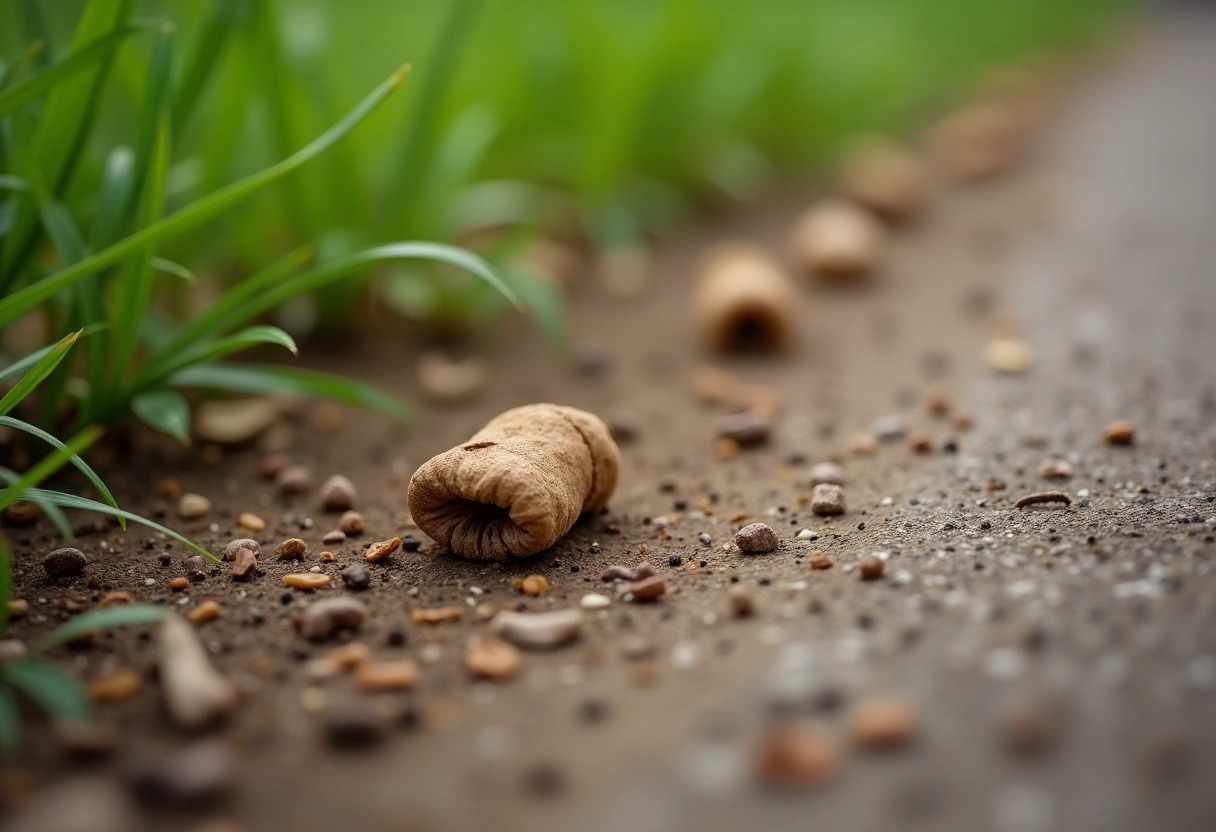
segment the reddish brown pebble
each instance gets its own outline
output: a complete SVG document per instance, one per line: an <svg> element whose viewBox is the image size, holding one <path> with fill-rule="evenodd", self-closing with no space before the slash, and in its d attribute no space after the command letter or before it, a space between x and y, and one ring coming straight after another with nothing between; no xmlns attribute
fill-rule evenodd
<svg viewBox="0 0 1216 832"><path fill-rule="evenodd" d="M390 539L373 543L369 546L364 555L365 561L378 561L394 553L401 545L401 537L395 537Z"/></svg>
<svg viewBox="0 0 1216 832"><path fill-rule="evenodd" d="M935 390L930 392L926 398L926 409L932 416L940 418L947 416L950 410L950 403L948 395L943 390Z"/></svg>
<svg viewBox="0 0 1216 832"><path fill-rule="evenodd" d="M1039 464L1038 473L1041 478L1050 479L1067 479L1072 477L1074 473L1073 466L1064 459L1047 459Z"/></svg>
<svg viewBox="0 0 1216 832"><path fill-rule="evenodd" d="M241 580L247 579L257 566L257 561L254 551L247 548L242 547L237 549L233 558L232 575L234 579Z"/></svg>
<svg viewBox="0 0 1216 832"><path fill-rule="evenodd" d="M434 609L424 610L414 610L412 614L413 620L417 623L436 624L451 621L459 620L463 615L463 608L452 606Z"/></svg>
<svg viewBox="0 0 1216 832"><path fill-rule="evenodd" d="M759 741L756 758L757 774L764 786L786 790L806 790L824 786L836 776L841 762L842 752L837 741L816 726L801 720L783 720L768 728Z"/></svg>
<svg viewBox="0 0 1216 832"><path fill-rule="evenodd" d="M357 536L363 533L365 527L365 523L363 515L356 511L351 510L343 513L340 519L339 528L343 533L349 536Z"/></svg>
<svg viewBox="0 0 1216 832"><path fill-rule="evenodd" d="M657 571L651 563L643 561L636 566L633 571L634 580L642 580L648 578L657 574Z"/></svg>
<svg viewBox="0 0 1216 832"><path fill-rule="evenodd" d="M208 600L201 603L192 609L187 613L187 617L193 624L199 624L211 621L218 617L220 613L220 606L215 600Z"/></svg>
<svg viewBox="0 0 1216 832"><path fill-rule="evenodd" d="M1128 445L1134 443L1135 431L1134 425L1130 421L1124 420L1117 420L1107 425L1104 430L1104 437L1106 441L1111 444L1122 445Z"/></svg>
<svg viewBox="0 0 1216 832"><path fill-rule="evenodd" d="M919 432L914 432L909 439L909 446L912 451L919 454L927 454L933 452L933 443L932 439L927 433Z"/></svg>
<svg viewBox="0 0 1216 832"><path fill-rule="evenodd" d="M1072 499L1062 492L1056 491L1048 491L1029 494L1020 498L1014 503L1014 507L1021 509L1027 506L1044 503L1057 502L1064 503L1066 506L1071 504Z"/></svg>
<svg viewBox="0 0 1216 832"><path fill-rule="evenodd" d="M3 512L5 519L11 524L17 526L26 526L35 523L42 512L36 503L28 501L17 501L6 507Z"/></svg>
<svg viewBox="0 0 1216 832"><path fill-rule="evenodd" d="M814 486L823 483L844 486L846 479L844 469L838 464L831 462L822 462L813 466L810 470L810 484Z"/></svg>
<svg viewBox="0 0 1216 832"><path fill-rule="evenodd" d="M849 717L849 730L854 742L860 747L871 750L892 750L907 746L914 738L919 724L915 708L905 700L888 697L873 697L857 703Z"/></svg>
<svg viewBox="0 0 1216 832"><path fill-rule="evenodd" d="M400 661L377 663L365 663L358 667L355 674L356 682L361 690L366 693L405 691L413 688L418 678L418 669L414 662L409 660L398 660Z"/></svg>
<svg viewBox="0 0 1216 832"><path fill-rule="evenodd" d="M309 491L312 487L313 480L312 475L308 468L298 465L291 465L280 470L276 476L276 486L281 493L287 495L303 494Z"/></svg>
<svg viewBox="0 0 1216 832"><path fill-rule="evenodd" d="M183 577L178 577L171 580L169 586L175 591L179 591L185 589L189 584L188 578Z"/></svg>
<svg viewBox="0 0 1216 832"><path fill-rule="evenodd" d="M819 553L810 556L809 563L812 568L818 570L822 570L831 568L833 564L829 557Z"/></svg>
<svg viewBox="0 0 1216 832"><path fill-rule="evenodd" d="M749 617L755 614L755 604L753 598L746 588L740 585L735 585L730 588L728 595L732 615L736 617Z"/></svg>
<svg viewBox="0 0 1216 832"><path fill-rule="evenodd" d="M752 523L741 528L735 535L735 542L741 551L751 554L759 554L772 552L778 548L779 542L775 531L765 523Z"/></svg>
<svg viewBox="0 0 1216 832"><path fill-rule="evenodd" d="M718 437L732 440L740 447L751 447L767 443L772 430L772 417L767 413L757 409L721 417L718 422Z"/></svg>
<svg viewBox="0 0 1216 832"><path fill-rule="evenodd" d="M860 560L858 570L861 579L866 580L872 580L881 578L884 572L885 565L883 560L875 555L871 554L865 556Z"/></svg>
<svg viewBox="0 0 1216 832"><path fill-rule="evenodd" d="M276 557L281 560L288 559L302 559L307 549L307 545L303 540L296 538L283 540L276 552Z"/></svg>
<svg viewBox="0 0 1216 832"><path fill-rule="evenodd" d="M599 578L603 581L613 581L617 580L634 581L637 577L635 570L619 565L614 565L604 570Z"/></svg>
<svg viewBox="0 0 1216 832"><path fill-rule="evenodd" d="M465 655L466 666L474 676L500 681L511 678L518 670L521 660L520 653L514 646L500 639L489 639L480 642L468 650Z"/></svg>
<svg viewBox="0 0 1216 832"><path fill-rule="evenodd" d="M843 490L840 486L828 483L821 483L812 489L811 502L811 511L818 516L832 516L844 514L846 510L845 499Z"/></svg>
<svg viewBox="0 0 1216 832"><path fill-rule="evenodd" d="M654 600L665 594L667 590L666 583L662 576L656 575L636 582L631 585L629 590L634 601L645 601Z"/></svg>

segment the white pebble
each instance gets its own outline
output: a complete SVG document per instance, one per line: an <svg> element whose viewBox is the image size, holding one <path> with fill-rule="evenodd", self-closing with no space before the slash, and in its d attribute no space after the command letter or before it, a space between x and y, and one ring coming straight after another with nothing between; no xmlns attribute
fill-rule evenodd
<svg viewBox="0 0 1216 832"><path fill-rule="evenodd" d="M697 666L700 658L698 646L691 642L680 642L673 646L671 656L671 664L678 670L690 670Z"/></svg>
<svg viewBox="0 0 1216 832"><path fill-rule="evenodd" d="M611 605L612 601L608 596L596 593L588 593L581 598L580 605L583 609L594 610L603 609Z"/></svg>
<svg viewBox="0 0 1216 832"><path fill-rule="evenodd" d="M800 540L808 540L815 539L816 537L815 533L809 529L803 528L797 533L796 538Z"/></svg>

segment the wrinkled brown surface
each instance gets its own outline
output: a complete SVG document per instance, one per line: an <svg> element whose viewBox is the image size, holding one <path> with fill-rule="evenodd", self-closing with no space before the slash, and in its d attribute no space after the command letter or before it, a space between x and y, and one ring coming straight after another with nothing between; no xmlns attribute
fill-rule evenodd
<svg viewBox="0 0 1216 832"><path fill-rule="evenodd" d="M620 467L620 454L605 425L597 416L576 409L549 404L536 404L513 409L498 416L465 443L433 458L416 471L409 484L408 503L415 522L429 535L461 557L477 560L498 560L513 556L528 556L549 548L569 530L581 514L603 508L614 490Z"/></svg>

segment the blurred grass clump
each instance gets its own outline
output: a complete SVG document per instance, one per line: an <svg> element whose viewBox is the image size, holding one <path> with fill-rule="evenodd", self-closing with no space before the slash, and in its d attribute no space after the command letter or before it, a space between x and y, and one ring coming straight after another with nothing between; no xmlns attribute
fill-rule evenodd
<svg viewBox="0 0 1216 832"><path fill-rule="evenodd" d="M467 241L495 261L508 281L529 300L551 340L561 340L560 295L537 275L532 240L538 232L603 250L633 247L702 200L750 197L780 173L814 171L843 139L857 132L904 127L957 95L985 69L1046 50L1080 45L1099 32L1119 0L1020 0L1016 3L972 3L961 0L754 0L589 0L556 4L540 0L295 0L147 0L139 12L172 19L195 52L179 73L179 86L191 95L175 106L176 147L166 187L170 199L204 193L289 154L338 118L344 105L370 88L403 57L415 63L414 78L349 141L232 212L223 224L175 244L177 256L226 281L305 241L314 241L322 262L378 240L414 237ZM413 317L467 325L491 318L504 302L494 291L463 275L438 277L439 266L411 265L380 269L374 276L378 299ZM127 137L143 101L146 66L134 49L121 49L114 58L115 89L102 105L94 141L101 146ZM360 279L326 287L318 303L298 302L283 315L291 331L306 331L317 322L342 330L351 325L368 282ZM50 43L71 26L80 3L42 4L37 15ZM7 11L5 54L18 54L22 2ZM103 159L94 157L92 179L96 183ZM198 59L204 53L215 65L207 71Z"/></svg>

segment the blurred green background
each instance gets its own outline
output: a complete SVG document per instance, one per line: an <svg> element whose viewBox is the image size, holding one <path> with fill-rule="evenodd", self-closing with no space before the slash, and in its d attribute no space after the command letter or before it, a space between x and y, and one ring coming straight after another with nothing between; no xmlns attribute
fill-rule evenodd
<svg viewBox="0 0 1216 832"><path fill-rule="evenodd" d="M752 197L776 177L814 173L843 138L858 132L907 128L966 92L978 76L1006 62L1094 39L1119 5L1115 0L1020 0L1011 3L956 0L370 0L193 0L137 3L135 17L172 19L178 85L193 54L215 48L211 71L190 109L175 109L167 210L280 159L315 137L404 61L413 64L401 91L328 153L192 236L175 241L166 253L198 274L230 283L303 242L314 243L321 261L369 244L406 237L473 243L542 306L561 302L519 275L511 257L537 229L595 249L635 245L702 202ZM109 148L132 143L148 86L150 38L135 35L117 49L112 77L67 201L87 213ZM471 277L434 274L441 266L390 266L375 276L376 296L410 316L465 324L486 320L504 303L497 294ZM0 5L0 46L11 64L37 38L49 45L34 60L48 61L64 52L83 3L18 1ZM371 278L326 288L319 322L340 329L350 323ZM509 230L488 246L474 232L489 227ZM306 330L316 316L297 308L293 330Z"/></svg>

